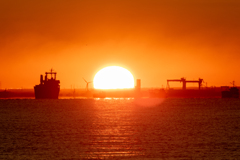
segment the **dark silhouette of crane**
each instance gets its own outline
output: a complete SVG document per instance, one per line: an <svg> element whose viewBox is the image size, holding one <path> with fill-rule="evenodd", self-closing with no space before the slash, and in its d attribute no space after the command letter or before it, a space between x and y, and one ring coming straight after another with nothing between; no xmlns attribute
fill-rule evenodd
<svg viewBox="0 0 240 160"><path fill-rule="evenodd" d="M194 80L186 81L186 83L198 83L199 89L200 91L203 81L204 80L199 78L199 80Z"/></svg>
<svg viewBox="0 0 240 160"><path fill-rule="evenodd" d="M173 79L167 80L167 87L170 88L169 82L180 82L181 83L182 81L183 84L182 89L185 90L186 88L186 79L184 78L180 78L182 79Z"/></svg>
<svg viewBox="0 0 240 160"><path fill-rule="evenodd" d="M169 83L170 82L178 82L183 83L182 88L184 90L186 90L186 83L198 83L199 89L199 91L201 87L203 82L203 79L198 78L200 79L198 80L187 80L184 78L180 78L182 79L173 79L167 80L167 87L170 88Z"/></svg>

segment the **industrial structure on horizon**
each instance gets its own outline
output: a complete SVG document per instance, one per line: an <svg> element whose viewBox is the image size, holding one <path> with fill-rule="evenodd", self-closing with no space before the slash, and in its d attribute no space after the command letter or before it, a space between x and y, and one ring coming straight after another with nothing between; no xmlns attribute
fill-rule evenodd
<svg viewBox="0 0 240 160"><path fill-rule="evenodd" d="M199 78L199 80L187 80L184 78L180 78L182 79L173 79L167 80L167 88L170 89L169 81L170 82L178 82L182 83L182 89L185 90L186 90L186 84L189 83L198 83L198 87L200 91L203 81L204 80Z"/></svg>
<svg viewBox="0 0 240 160"><path fill-rule="evenodd" d="M206 97L239 98L239 87L235 86L234 80L232 83L232 87L228 86L214 87L203 87L203 83L204 83L203 79L199 78L198 80L186 80L186 78L174 79L167 79L167 84L166 88L141 88L141 79L136 79L136 84L134 88L121 90L101 90L93 89L89 90L88 85L90 83L83 78L86 83L86 89L74 89L74 91L71 89L65 89L61 90L60 97L81 97L94 98L117 97L154 97L158 98L171 97L181 97L185 98L198 97ZM34 92L31 90L0 90L0 98L25 97L34 97L34 94L36 99L58 99L60 91L60 81L55 79L57 73L52 70L49 72L45 72L45 77L43 80L43 75L40 76L40 84L34 86ZM181 89L170 88L170 82L178 82L182 83ZM194 83L198 84L198 89L191 88L187 89L187 83ZM50 78L48 77L50 74Z"/></svg>

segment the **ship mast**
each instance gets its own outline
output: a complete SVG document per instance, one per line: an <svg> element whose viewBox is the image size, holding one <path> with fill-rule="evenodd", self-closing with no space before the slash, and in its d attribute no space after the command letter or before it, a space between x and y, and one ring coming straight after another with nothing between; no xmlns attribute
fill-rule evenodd
<svg viewBox="0 0 240 160"><path fill-rule="evenodd" d="M46 76L46 78L49 73L51 75L51 79L53 79L53 75L54 75L54 79L56 79L56 76L57 72L53 72L53 69L51 69L50 72L45 72Z"/></svg>

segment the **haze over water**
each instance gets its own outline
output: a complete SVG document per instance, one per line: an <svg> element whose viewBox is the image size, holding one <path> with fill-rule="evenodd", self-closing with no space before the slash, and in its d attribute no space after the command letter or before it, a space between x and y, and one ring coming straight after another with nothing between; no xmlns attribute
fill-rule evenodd
<svg viewBox="0 0 240 160"><path fill-rule="evenodd" d="M70 99L48 100L20 99L0 99L0 159L236 159L240 158L240 128L238 123L240 118L240 99L204 99L200 98L196 99L167 98L162 103L158 104L156 99L144 99L139 103L138 100L130 99ZM150 103L155 105L140 105L138 104L150 104Z"/></svg>

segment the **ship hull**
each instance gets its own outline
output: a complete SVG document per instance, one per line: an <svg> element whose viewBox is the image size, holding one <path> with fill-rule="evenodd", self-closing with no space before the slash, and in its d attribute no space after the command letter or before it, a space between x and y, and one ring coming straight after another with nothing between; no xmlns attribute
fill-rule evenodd
<svg viewBox="0 0 240 160"><path fill-rule="evenodd" d="M222 98L239 98L239 92L233 93L229 91L222 91Z"/></svg>
<svg viewBox="0 0 240 160"><path fill-rule="evenodd" d="M231 88L229 89L231 90L223 91L222 92L222 98L239 98L239 89L237 87L233 87Z"/></svg>
<svg viewBox="0 0 240 160"><path fill-rule="evenodd" d="M43 85L38 85L34 86L35 95L35 99L58 99L60 88L60 86L51 86L51 87Z"/></svg>

